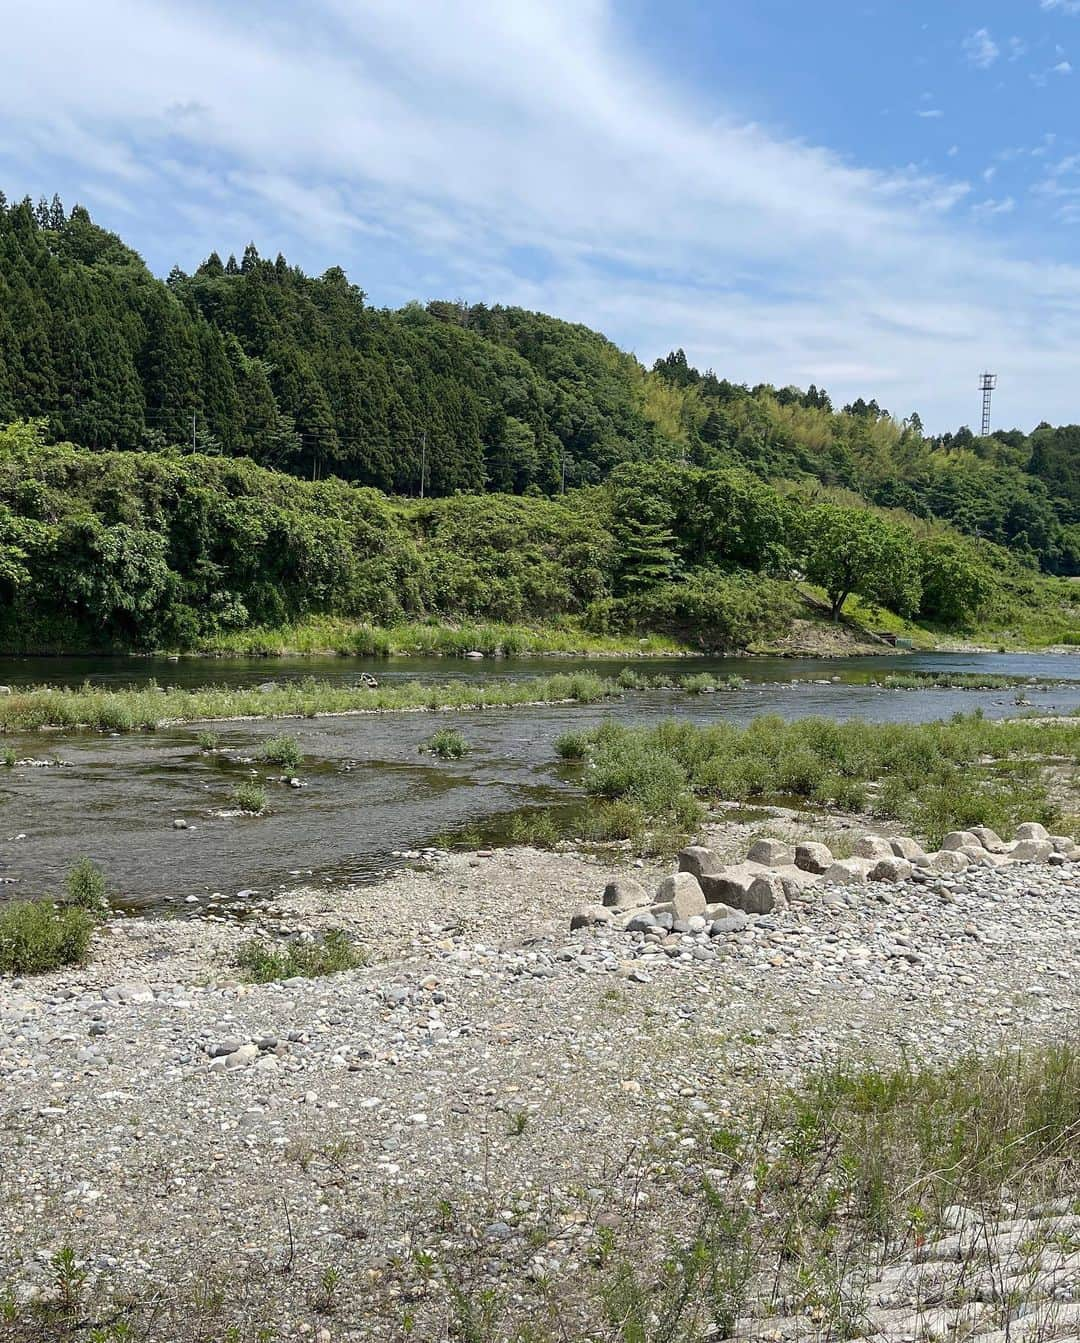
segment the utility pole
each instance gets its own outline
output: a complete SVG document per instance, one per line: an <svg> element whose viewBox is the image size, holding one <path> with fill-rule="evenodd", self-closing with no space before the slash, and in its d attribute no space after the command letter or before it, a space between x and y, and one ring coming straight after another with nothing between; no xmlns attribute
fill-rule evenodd
<svg viewBox="0 0 1080 1343"><path fill-rule="evenodd" d="M422 433L421 481L420 482L420 500L424 499L425 495L426 455L426 427Z"/></svg>

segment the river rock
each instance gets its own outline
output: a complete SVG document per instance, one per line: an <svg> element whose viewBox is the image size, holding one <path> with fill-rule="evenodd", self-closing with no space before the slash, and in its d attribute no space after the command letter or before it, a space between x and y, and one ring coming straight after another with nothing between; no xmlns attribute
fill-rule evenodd
<svg viewBox="0 0 1080 1343"><path fill-rule="evenodd" d="M766 914L787 904L787 893L783 877L773 871L755 878L750 884L743 909L748 913L759 914Z"/></svg>
<svg viewBox="0 0 1080 1343"><path fill-rule="evenodd" d="M861 837L854 845L853 857L870 860L884 859L893 856L893 852L890 841L879 836L866 834Z"/></svg>
<svg viewBox="0 0 1080 1343"><path fill-rule="evenodd" d="M892 854L880 855L876 858L870 858L859 855L835 861L822 877L823 884L830 885L863 884L868 880L869 874L875 863Z"/></svg>
<svg viewBox="0 0 1080 1343"><path fill-rule="evenodd" d="M926 866L928 862L928 857L922 846L912 838L900 836L889 839L890 845L895 856L906 860L915 866Z"/></svg>
<svg viewBox="0 0 1080 1343"><path fill-rule="evenodd" d="M1019 824L1016 828L1015 835L1016 840L1021 841L1033 840L1038 841L1044 841L1050 838L1048 831L1042 824L1033 822Z"/></svg>
<svg viewBox="0 0 1080 1343"><path fill-rule="evenodd" d="M999 857L978 844L974 846L965 846L962 850L955 850L965 855L972 866L991 867L998 865Z"/></svg>
<svg viewBox="0 0 1080 1343"><path fill-rule="evenodd" d="M612 914L611 910L602 905L594 904L590 904L579 907L572 915L570 922L570 930L607 924L611 921Z"/></svg>
<svg viewBox="0 0 1080 1343"><path fill-rule="evenodd" d="M965 871L969 865L969 860L966 854L958 850L949 850L943 849L928 856L928 866L937 872L945 874L955 874Z"/></svg>
<svg viewBox="0 0 1080 1343"><path fill-rule="evenodd" d="M976 836L983 848L989 852L996 854L1003 854L1008 851L1008 847L998 834L989 827L981 825L971 827L971 833Z"/></svg>
<svg viewBox="0 0 1080 1343"><path fill-rule="evenodd" d="M890 857L879 859L868 873L869 881L901 882L910 879L913 871L913 866L912 862L902 857L894 855Z"/></svg>
<svg viewBox="0 0 1080 1343"><path fill-rule="evenodd" d="M1033 839L1022 839L1012 847L1009 856L1010 861L1019 862L1046 862L1055 851L1053 845L1048 838L1044 840L1031 838Z"/></svg>
<svg viewBox="0 0 1080 1343"><path fill-rule="evenodd" d="M961 851L974 848L979 849L983 847L977 835L968 830L957 830L945 835L941 846L943 850Z"/></svg>
<svg viewBox="0 0 1080 1343"><path fill-rule="evenodd" d="M719 903L743 910L752 882L770 870L757 863L744 862L728 866L711 873L703 873L700 879L700 886L709 904Z"/></svg>
<svg viewBox="0 0 1080 1343"><path fill-rule="evenodd" d="M827 871L834 861L831 851L825 844L816 842L804 842L796 845L794 859L795 866L808 873L820 875Z"/></svg>
<svg viewBox="0 0 1080 1343"><path fill-rule="evenodd" d="M689 873L699 880L703 873L713 872L719 869L720 864L714 851L704 846L694 845L682 849L677 856L677 863L678 871Z"/></svg>
<svg viewBox="0 0 1080 1343"><path fill-rule="evenodd" d="M602 902L603 906L621 910L643 908L650 903L648 895L643 885L632 877L617 877L611 879L605 887Z"/></svg>
<svg viewBox="0 0 1080 1343"><path fill-rule="evenodd" d="M1055 853L1063 855L1070 858L1080 855L1080 848L1070 836L1058 836L1050 835L1050 841L1053 846Z"/></svg>
<svg viewBox="0 0 1080 1343"><path fill-rule="evenodd" d="M795 862L794 845L775 839L760 839L753 844L747 853L747 861L759 863L765 866L772 867L783 865L793 866Z"/></svg>
<svg viewBox="0 0 1080 1343"><path fill-rule="evenodd" d="M656 902L670 905L672 912L677 920L686 919L705 912L706 899L698 880L693 874L686 872L679 872L664 879L657 890Z"/></svg>

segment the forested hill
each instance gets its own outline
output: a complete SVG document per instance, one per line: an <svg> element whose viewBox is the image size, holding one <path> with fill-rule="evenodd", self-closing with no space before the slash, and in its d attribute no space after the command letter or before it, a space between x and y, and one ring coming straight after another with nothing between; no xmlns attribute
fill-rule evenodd
<svg viewBox="0 0 1080 1343"><path fill-rule="evenodd" d="M764 479L818 482L827 495L847 490L878 506L949 520L962 531L1004 544L1054 573L1080 574L1080 427L1041 426L1030 435L1004 431L982 440L966 429L937 439L925 438L917 414L895 419L872 400L834 409L825 391L738 385L691 368L680 350L648 370L593 330L520 309L437 302L393 311L374 309L338 267L317 278L248 248L239 261L213 254L190 276L177 269L161 282L118 237L97 227L81 207L67 215L60 202L8 206L0 195L0 424L19 418L48 418L50 437L95 449L158 450L195 443L200 452L239 456L307 479L334 476L400 494L472 492L546 493L603 480L622 462L667 458L711 469L742 465Z"/></svg>

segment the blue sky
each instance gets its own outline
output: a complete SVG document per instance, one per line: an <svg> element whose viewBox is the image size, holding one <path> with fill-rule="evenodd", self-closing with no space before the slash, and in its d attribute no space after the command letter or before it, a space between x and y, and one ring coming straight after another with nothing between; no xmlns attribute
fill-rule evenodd
<svg viewBox="0 0 1080 1343"><path fill-rule="evenodd" d="M738 380L825 385L839 401L861 394L941 429L977 418L976 377L985 366L1000 374L994 422L1005 425L1080 420L1080 103L1080 0L712 0L260 0L95 0L42 0L4 10L8 64L0 84L0 183L10 197L58 191L137 247L156 271L194 267L211 249L240 251L248 239L315 272L340 263L378 305L438 297L519 303L597 326L647 362L681 344L692 361Z"/></svg>

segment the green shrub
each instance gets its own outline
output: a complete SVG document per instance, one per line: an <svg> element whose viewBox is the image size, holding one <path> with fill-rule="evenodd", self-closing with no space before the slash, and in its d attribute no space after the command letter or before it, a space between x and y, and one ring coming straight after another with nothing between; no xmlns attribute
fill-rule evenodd
<svg viewBox="0 0 1080 1343"><path fill-rule="evenodd" d="M418 749L443 760L454 760L463 758L472 749L458 729L450 728L436 730Z"/></svg>
<svg viewBox="0 0 1080 1343"><path fill-rule="evenodd" d="M258 750L258 757L264 764L274 764L287 769L294 769L301 763L303 756L294 737L287 735L283 735L267 739Z"/></svg>
<svg viewBox="0 0 1080 1343"><path fill-rule="evenodd" d="M68 902L92 913L102 913L108 908L108 892L104 875L90 859L83 857L68 872L65 883Z"/></svg>
<svg viewBox="0 0 1080 1343"><path fill-rule="evenodd" d="M589 733L573 731L561 735L555 742L555 750L560 759L577 761L585 759L588 753L590 741Z"/></svg>
<svg viewBox="0 0 1080 1343"><path fill-rule="evenodd" d="M536 812L526 812L518 813L512 817L508 831L508 837L511 843L541 849L553 849L562 837L557 819L550 810Z"/></svg>
<svg viewBox="0 0 1080 1343"><path fill-rule="evenodd" d="M317 941L291 941L282 946L273 947L258 939L251 939L243 943L238 951L233 965L251 982L264 983L296 977L320 977L362 967L370 963L366 950L352 942L342 929L330 929Z"/></svg>
<svg viewBox="0 0 1080 1343"><path fill-rule="evenodd" d="M206 752L213 752L219 749L220 742L220 738L218 733L211 731L204 731L199 733L197 739L200 749Z"/></svg>
<svg viewBox="0 0 1080 1343"><path fill-rule="evenodd" d="M8 745L4 748L2 760L3 765L9 768L16 766L18 756L13 746Z"/></svg>
<svg viewBox="0 0 1080 1343"><path fill-rule="evenodd" d="M233 790L232 799L236 806L242 811L253 814L262 814L266 808L266 793L262 785L253 780L245 780L238 783Z"/></svg>
<svg viewBox="0 0 1080 1343"><path fill-rule="evenodd" d="M58 906L45 901L15 903L0 907L0 973L9 975L38 974L70 965L81 964L85 959L95 924L94 918L86 909L70 905Z"/></svg>

